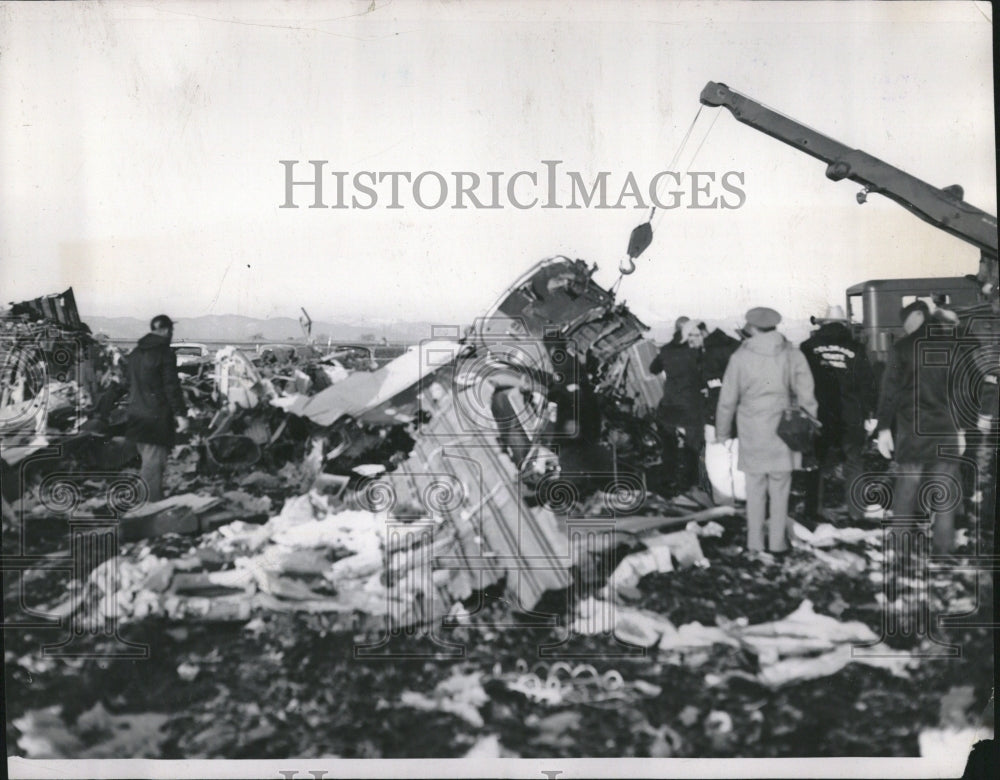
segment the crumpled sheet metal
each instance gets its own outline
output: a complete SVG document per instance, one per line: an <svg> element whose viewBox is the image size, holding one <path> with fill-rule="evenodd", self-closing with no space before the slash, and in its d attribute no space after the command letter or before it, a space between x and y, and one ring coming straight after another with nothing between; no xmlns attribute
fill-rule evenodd
<svg viewBox="0 0 1000 780"><path fill-rule="evenodd" d="M566 588L569 583L569 544L564 523L548 509L529 507L522 499L517 469L497 443L498 428L492 418L478 414L472 419L468 409L488 407L493 386L485 383L430 402L434 404L431 421L423 425L412 454L394 473L375 478L369 485L381 484L389 488L383 495L398 508L409 507L425 516L441 518L455 528L455 544L451 554L437 557L438 565L469 576L477 589L506 577L507 588L514 604L525 611L534 608L545 591Z"/></svg>
<svg viewBox="0 0 1000 780"><path fill-rule="evenodd" d="M396 424L408 422L416 410L416 398L422 381L454 360L462 347L456 342L439 340L420 343L374 372L355 372L343 380L310 397L299 397L285 409L291 414L307 418L319 426L328 427L346 415L373 424Z"/></svg>
<svg viewBox="0 0 1000 780"><path fill-rule="evenodd" d="M215 378L216 390L220 396L226 399L230 406L250 409L257 406L266 393L259 372L247 356L236 347L228 346L215 353Z"/></svg>
<svg viewBox="0 0 1000 780"><path fill-rule="evenodd" d="M33 317L52 321L62 326L77 329L83 326L78 311L72 286L61 293L55 293L13 304L11 311L14 315L26 314Z"/></svg>
<svg viewBox="0 0 1000 780"><path fill-rule="evenodd" d="M591 271L583 261L559 256L542 260L520 277L487 312L484 318L476 323L475 338L488 342L497 337L539 341L556 329L572 341L575 351L581 356L589 350L597 360L609 360L640 339L648 328L623 305L615 303L612 294L599 286L590 277Z"/></svg>
<svg viewBox="0 0 1000 780"><path fill-rule="evenodd" d="M565 522L547 509L527 506L516 467L497 441L500 431L492 411L493 393L505 382L517 386L552 368L543 340L557 332L580 359L588 352L599 361L609 360L641 339L646 326L591 279L592 270L583 262L560 257L541 261L526 272L475 325L464 350L451 343L452 359L445 354L435 361L425 357L435 345L427 345L393 362L402 367L410 365L408 380L411 387L425 376L424 365L440 369L439 393L430 382L419 390L420 409L430 414L429 422L420 422L412 455L393 473L381 479L389 486L388 499L398 506L414 508L421 515L442 518L456 528L455 556L437 558L438 563L470 576L479 588L505 577L510 598L520 609L532 610L546 591L567 588L572 564ZM363 412L374 408L381 399L399 393L403 383L385 382ZM528 348L523 366L517 361L518 343ZM329 398L349 384L349 380L331 389ZM320 404L319 396L311 402L314 409ZM541 351L533 359L530 347ZM406 379L404 370L392 374Z"/></svg>
<svg viewBox="0 0 1000 780"><path fill-rule="evenodd" d="M664 394L664 383L660 377L649 372L649 365L658 353L658 348L652 340L643 338L621 351L610 367L606 382L619 389L627 397L634 400L633 412L639 417L654 414Z"/></svg>

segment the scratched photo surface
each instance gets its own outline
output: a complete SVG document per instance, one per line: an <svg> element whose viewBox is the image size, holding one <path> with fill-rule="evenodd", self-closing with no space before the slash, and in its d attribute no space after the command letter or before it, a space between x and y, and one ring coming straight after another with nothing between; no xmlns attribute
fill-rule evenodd
<svg viewBox="0 0 1000 780"><path fill-rule="evenodd" d="M8 772L14 777L215 777L958 776L992 761L997 389L1000 370L992 10L990 3L527 2L518 0L0 3L0 429L5 734Z"/></svg>

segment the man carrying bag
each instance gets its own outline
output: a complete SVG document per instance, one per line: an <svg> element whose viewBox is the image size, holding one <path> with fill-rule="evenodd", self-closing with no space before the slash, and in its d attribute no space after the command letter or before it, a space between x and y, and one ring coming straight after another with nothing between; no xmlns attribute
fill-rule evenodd
<svg viewBox="0 0 1000 780"><path fill-rule="evenodd" d="M765 519L768 526L768 550L773 554L787 553L790 524L787 511L793 470L801 467L801 452L793 451L779 434L779 425L794 444L804 447L810 438L803 421L815 416L817 409L812 375L805 358L776 328L782 317L773 309L758 307L749 310L746 315L746 327L749 337L732 356L725 371L716 414L716 436L719 441L729 440L735 418L740 439L738 467L746 476L748 534L747 547L750 552L763 551ZM795 401L790 403L790 394L794 394Z"/></svg>

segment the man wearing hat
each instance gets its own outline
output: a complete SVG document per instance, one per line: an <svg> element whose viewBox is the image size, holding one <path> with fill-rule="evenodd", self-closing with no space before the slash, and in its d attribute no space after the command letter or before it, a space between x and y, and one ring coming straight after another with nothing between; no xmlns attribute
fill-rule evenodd
<svg viewBox="0 0 1000 780"><path fill-rule="evenodd" d="M814 416L817 410L813 378L805 358L776 328L781 319L779 312L769 308L757 307L747 311L745 331L749 336L733 354L725 371L716 414L716 435L718 440L729 440L735 418L739 436L738 468L746 474L748 532L747 549L755 552L764 550L764 525L767 517L769 552L783 554L789 549L790 524L787 511L793 470L800 466L801 456L789 449L776 432L783 413L790 405L790 393L794 393L800 407Z"/></svg>
<svg viewBox="0 0 1000 780"><path fill-rule="evenodd" d="M811 318L812 324L820 326L800 347L813 374L819 419L822 425L816 444L816 454L820 468L807 472L806 511L809 516L816 518L823 507L823 473L838 463L844 463L844 480L848 514L851 521L860 522L864 515L864 506L855 499L851 489L863 472L863 453L867 437L865 421L874 416L876 397L875 377L864 346L853 335L843 308L837 305L829 307L824 318Z"/></svg>
<svg viewBox="0 0 1000 780"><path fill-rule="evenodd" d="M934 553L949 554L954 546L954 524L956 508L962 503L953 494L955 489L962 491L957 458L945 459L938 450L944 445L960 455L964 448L964 433L955 424L949 390L950 362L935 357L934 352L943 354L956 344L953 337L931 334L928 327L934 320L926 303L918 300L903 308L899 316L906 334L893 345L884 374L877 412L878 449L884 458L894 460L893 469L896 475L891 511L895 518L931 517ZM934 346L934 342L941 342L937 350L922 348Z"/></svg>
<svg viewBox="0 0 1000 780"><path fill-rule="evenodd" d="M186 406L177 372L176 356L170 346L174 323L165 315L158 315L151 320L149 333L142 337L127 359L127 373L129 388L128 422L125 437L135 442L142 460L141 476L148 489L148 500L154 502L163 499L163 477L168 454L174 443L176 430L184 431L187 427Z"/></svg>
<svg viewBox="0 0 1000 780"><path fill-rule="evenodd" d="M697 483L699 458L704 440L705 411L702 390L704 383L702 371L703 358L702 351L703 339L697 323L682 317L683 321L674 340L663 346L648 368L652 374L665 374L664 393L657 410L663 441L663 456L665 476L675 492L685 492Z"/></svg>

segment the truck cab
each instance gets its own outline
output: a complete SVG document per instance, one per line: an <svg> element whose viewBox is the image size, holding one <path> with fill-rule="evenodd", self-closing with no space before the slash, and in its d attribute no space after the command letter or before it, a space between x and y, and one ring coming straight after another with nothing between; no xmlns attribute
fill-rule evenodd
<svg viewBox="0 0 1000 780"><path fill-rule="evenodd" d="M847 312L855 334L866 346L869 357L873 362L884 363L895 340L904 334L899 317L900 309L917 300L925 300L932 310L937 307L952 309L974 305L978 302L979 286L975 278L963 277L943 277L939 278L915 278L871 280L859 283L846 290Z"/></svg>

